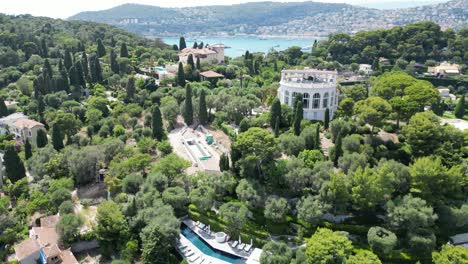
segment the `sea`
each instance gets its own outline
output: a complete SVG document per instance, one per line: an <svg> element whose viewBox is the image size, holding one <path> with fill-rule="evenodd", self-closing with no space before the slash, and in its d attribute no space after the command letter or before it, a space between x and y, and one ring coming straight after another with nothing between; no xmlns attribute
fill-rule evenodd
<svg viewBox="0 0 468 264"><path fill-rule="evenodd" d="M316 38L282 37L266 37L244 36L235 36L231 37L214 37L186 38L187 47L192 47L194 42L208 44L215 44L222 43L227 47L225 50L225 55L232 58L242 56L247 50L250 52L262 52L266 53L272 49L279 51L281 51L293 46L300 46L305 52L310 51L314 41L325 39L317 37ZM179 38L170 37L161 39L166 43L172 45L174 44L179 45Z"/></svg>

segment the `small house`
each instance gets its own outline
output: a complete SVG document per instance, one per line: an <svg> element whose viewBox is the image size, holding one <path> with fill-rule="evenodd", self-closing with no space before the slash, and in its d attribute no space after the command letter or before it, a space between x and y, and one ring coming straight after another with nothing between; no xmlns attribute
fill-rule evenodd
<svg viewBox="0 0 468 264"><path fill-rule="evenodd" d="M43 130L45 129L43 124L34 120L30 119L22 113L14 113L10 115L2 118L0 118L0 133L3 134L7 133L11 133L15 135L16 139L20 139L24 143L28 138L31 144L36 144L37 132L42 129Z"/></svg>
<svg viewBox="0 0 468 264"><path fill-rule="evenodd" d="M224 76L223 75L216 72L210 70L210 71L201 72L200 74L202 82L203 81L216 81L216 80L224 78Z"/></svg>

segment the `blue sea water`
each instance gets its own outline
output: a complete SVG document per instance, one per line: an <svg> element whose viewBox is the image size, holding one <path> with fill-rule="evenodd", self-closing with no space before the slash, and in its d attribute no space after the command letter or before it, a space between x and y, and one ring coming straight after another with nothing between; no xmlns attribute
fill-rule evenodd
<svg viewBox="0 0 468 264"><path fill-rule="evenodd" d="M284 50L292 46L299 46L302 48L308 48L308 52L315 39L320 40L324 38L306 38L284 37L266 37L240 36L233 37L214 37L186 38L187 47L192 47L195 41L199 43L202 42L205 44L213 44L222 43L229 48L225 49L225 56L234 57L242 56L247 49L250 52L267 52L272 48L278 51ZM171 45L175 44L179 45L179 38L161 38L164 42Z"/></svg>
<svg viewBox="0 0 468 264"><path fill-rule="evenodd" d="M194 232L188 227L184 224L182 224L181 227L181 233L189 240L199 249L205 254L224 261L235 264L244 264L245 262L242 258L231 255L214 249L210 246Z"/></svg>

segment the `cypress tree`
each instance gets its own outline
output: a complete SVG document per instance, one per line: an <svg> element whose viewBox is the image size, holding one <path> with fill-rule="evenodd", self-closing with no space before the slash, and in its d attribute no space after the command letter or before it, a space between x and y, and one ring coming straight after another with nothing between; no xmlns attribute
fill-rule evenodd
<svg viewBox="0 0 468 264"><path fill-rule="evenodd" d="M25 159L28 160L32 155L32 147L28 139L26 139L25 146Z"/></svg>
<svg viewBox="0 0 468 264"><path fill-rule="evenodd" d="M40 129L37 132L36 141L36 145L38 148L42 148L46 146L48 144L48 140L47 135L45 131L46 130Z"/></svg>
<svg viewBox="0 0 468 264"><path fill-rule="evenodd" d="M58 151L64 148L63 140L63 136L60 130L59 124L55 123L52 128L52 142L54 149Z"/></svg>
<svg viewBox="0 0 468 264"><path fill-rule="evenodd" d="M326 108L324 122L324 128L327 129L329 128L329 124L330 118L329 108Z"/></svg>
<svg viewBox="0 0 468 264"><path fill-rule="evenodd" d="M278 118L281 118L282 115L281 104L278 98L275 98L271 106L270 111L270 127L274 128L276 124Z"/></svg>
<svg viewBox="0 0 468 264"><path fill-rule="evenodd" d="M205 90L201 90L199 98L199 113L198 115L200 124L204 126L207 122L207 112L206 101L206 97Z"/></svg>
<svg viewBox="0 0 468 264"><path fill-rule="evenodd" d="M320 150L321 149L320 132L320 124L317 124L316 129L314 144L314 149Z"/></svg>
<svg viewBox="0 0 468 264"><path fill-rule="evenodd" d="M186 124L190 126L193 122L193 114L192 95L192 89L190 84L187 84L185 87L186 92L185 101L185 105L184 114L183 116Z"/></svg>
<svg viewBox="0 0 468 264"><path fill-rule="evenodd" d="M228 171L230 169L229 158L224 152L220 157L219 166L220 166L220 170L223 171Z"/></svg>
<svg viewBox="0 0 468 264"><path fill-rule="evenodd" d="M78 72L75 66L73 66L69 68L69 81L70 85L74 86L79 85L80 81L79 82Z"/></svg>
<svg viewBox="0 0 468 264"><path fill-rule="evenodd" d="M73 63L73 62L70 50L67 48L65 48L64 55L64 65L67 71L72 67Z"/></svg>
<svg viewBox="0 0 468 264"><path fill-rule="evenodd" d="M460 99L459 99L455 108L455 109L454 113L457 118L463 118L465 113L465 95L462 95Z"/></svg>
<svg viewBox="0 0 468 264"><path fill-rule="evenodd" d="M14 145L8 145L5 147L5 151L3 159L3 163L5 167L5 172L8 179L13 183L14 183L23 178L26 176L24 164L23 162L16 151Z"/></svg>
<svg viewBox="0 0 468 264"><path fill-rule="evenodd" d="M91 82L90 78L89 63L88 58L86 52L83 52L82 54L81 65L82 63L82 68L85 80L89 83L90 82Z"/></svg>
<svg viewBox="0 0 468 264"><path fill-rule="evenodd" d="M47 58L44 60L43 71L44 77L47 76L51 77L53 76L53 72L52 67L48 59Z"/></svg>
<svg viewBox="0 0 468 264"><path fill-rule="evenodd" d="M247 118L243 118L239 124L239 133L245 132L246 131L250 128L249 120Z"/></svg>
<svg viewBox="0 0 468 264"><path fill-rule="evenodd" d="M129 56L129 55L126 43L124 41L121 45L120 53L120 57L123 57L128 58Z"/></svg>
<svg viewBox="0 0 468 264"><path fill-rule="evenodd" d="M0 117L3 117L8 116L9 112L4 100L1 97L0 100Z"/></svg>
<svg viewBox="0 0 468 264"><path fill-rule="evenodd" d="M198 43L195 41L192 47L194 49L198 48Z"/></svg>
<svg viewBox="0 0 468 264"><path fill-rule="evenodd" d="M280 118L278 117L277 116L274 128L274 134L276 138L277 136L278 138L279 134Z"/></svg>
<svg viewBox="0 0 468 264"><path fill-rule="evenodd" d="M180 86L185 86L185 75L182 62L179 62L178 68L177 79L177 84Z"/></svg>
<svg viewBox="0 0 468 264"><path fill-rule="evenodd" d="M197 70L201 70L201 66L200 59L198 56L196 59L196 68Z"/></svg>
<svg viewBox="0 0 468 264"><path fill-rule="evenodd" d="M199 42L198 49L203 49L204 48L204 44L202 41L200 44Z"/></svg>
<svg viewBox="0 0 468 264"><path fill-rule="evenodd" d="M164 133L163 122L160 110L158 106L156 106L153 108L152 115L152 132L153 138L157 139L158 141L162 141L164 136Z"/></svg>
<svg viewBox="0 0 468 264"><path fill-rule="evenodd" d="M134 96L136 90L135 85L135 78L134 76L130 76L128 79L126 86L127 96L128 99L132 99Z"/></svg>
<svg viewBox="0 0 468 264"><path fill-rule="evenodd" d="M193 59L193 55L191 54L189 54L187 60L187 64L190 65L192 70L196 69L195 68L195 64Z"/></svg>
<svg viewBox="0 0 468 264"><path fill-rule="evenodd" d="M115 47L117 42L115 40L113 36L112 35L110 42L112 48L114 48Z"/></svg>
<svg viewBox="0 0 468 264"><path fill-rule="evenodd" d="M119 66L117 62L117 56L114 49L111 49L110 52L110 66L112 71L117 74L119 73Z"/></svg>
<svg viewBox="0 0 468 264"><path fill-rule="evenodd" d="M48 52L48 48L45 38L42 38L41 41L41 45L42 57L45 58L49 57Z"/></svg>
<svg viewBox="0 0 468 264"><path fill-rule="evenodd" d="M76 61L74 66L76 70L76 73L78 84L85 87L86 83L82 66L82 63L80 61Z"/></svg>
<svg viewBox="0 0 468 264"><path fill-rule="evenodd" d="M341 133L338 133L337 138L335 142L334 153L334 165L337 166L338 164L338 160L343 154L342 146L342 142Z"/></svg>
<svg viewBox="0 0 468 264"><path fill-rule="evenodd" d="M105 56L106 52L106 51L101 39L98 39L97 42L97 54L99 58Z"/></svg>
<svg viewBox="0 0 468 264"><path fill-rule="evenodd" d="M97 56L92 56L90 60L90 65L91 81L94 83L103 81L102 80L102 70L99 59Z"/></svg>
<svg viewBox="0 0 468 264"><path fill-rule="evenodd" d="M299 136L301 131L301 122L303 118L303 103L302 96L300 95L296 97L295 108L294 120L293 122L294 134L297 136Z"/></svg>
<svg viewBox="0 0 468 264"><path fill-rule="evenodd" d="M186 44L185 39L182 35L179 40L179 50L183 50L184 49L187 47Z"/></svg>

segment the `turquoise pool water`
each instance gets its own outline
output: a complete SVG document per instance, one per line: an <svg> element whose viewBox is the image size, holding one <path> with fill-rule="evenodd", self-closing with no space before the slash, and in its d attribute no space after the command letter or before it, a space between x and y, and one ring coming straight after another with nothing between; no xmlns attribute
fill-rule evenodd
<svg viewBox="0 0 468 264"><path fill-rule="evenodd" d="M214 249L210 246L194 232L188 227L184 224L182 224L181 229L181 233L197 247L201 251L205 254L215 258L217 258L224 261L235 264L245 264L245 262L242 258Z"/></svg>

